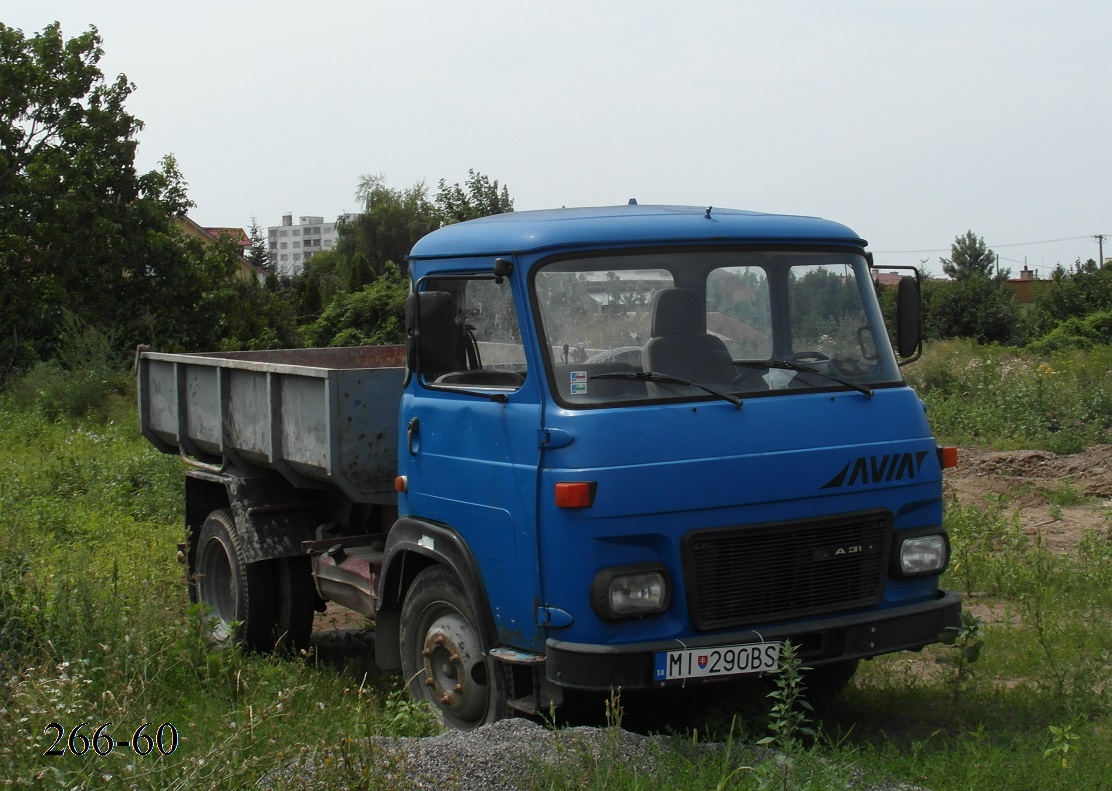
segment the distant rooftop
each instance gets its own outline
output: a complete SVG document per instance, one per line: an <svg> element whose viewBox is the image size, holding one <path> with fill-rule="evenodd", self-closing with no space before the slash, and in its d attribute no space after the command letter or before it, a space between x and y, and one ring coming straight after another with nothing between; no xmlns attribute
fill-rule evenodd
<svg viewBox="0 0 1112 791"><path fill-rule="evenodd" d="M239 227L208 227L203 229L214 237L228 239L237 243L246 248L251 246L250 238L243 228Z"/></svg>

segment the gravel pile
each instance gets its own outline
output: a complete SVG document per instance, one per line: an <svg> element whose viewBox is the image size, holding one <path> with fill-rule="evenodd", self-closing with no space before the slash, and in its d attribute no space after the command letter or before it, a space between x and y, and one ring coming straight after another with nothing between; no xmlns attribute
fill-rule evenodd
<svg viewBox="0 0 1112 791"><path fill-rule="evenodd" d="M662 775L660 755L678 750L690 751L690 757L722 752L724 745L713 743L695 744L663 736L645 736L615 729L580 727L553 730L526 719L508 719L465 733L452 731L430 738L374 738L375 763L380 767L378 777L391 788L472 791L519 791L534 788L543 767L551 767L553 777L581 775L592 766L604 772L610 756L617 756L627 771L649 780L651 788L675 788L675 782ZM756 765L774 753L768 748L734 744L732 767ZM856 791L927 791L919 787L902 784L875 785L857 777L847 786ZM549 785L541 778L541 788Z"/></svg>
<svg viewBox="0 0 1112 791"><path fill-rule="evenodd" d="M397 778L400 787L416 789L457 789L461 791L515 791L529 787L529 780L542 766L575 768L616 753L632 771L649 776L657 776L657 755L672 742L662 737L648 737L623 731L584 727L552 730L526 719L506 719L466 733L451 731L431 738L383 738L376 740L384 756L405 774Z"/></svg>
<svg viewBox="0 0 1112 791"><path fill-rule="evenodd" d="M326 762L340 761L350 767L356 786L404 791L526 791L558 785L560 780L587 777L595 788L616 763L622 766L624 780L636 775L642 787L674 789L679 781L666 775L675 759L664 755L679 752L692 759L720 756L726 745L719 743L694 743L673 737L645 736L611 728L577 727L552 730L526 719L506 719L466 733L449 731L435 737L415 738L375 737L362 743L355 755L331 753ZM308 790L336 784L319 776L314 758L293 763L264 777L256 786L262 789L293 787ZM733 744L730 765L721 770L727 775L740 766L754 767L774 754L773 750L759 746ZM847 791L930 791L921 787L900 783L877 783L858 775L847 780Z"/></svg>

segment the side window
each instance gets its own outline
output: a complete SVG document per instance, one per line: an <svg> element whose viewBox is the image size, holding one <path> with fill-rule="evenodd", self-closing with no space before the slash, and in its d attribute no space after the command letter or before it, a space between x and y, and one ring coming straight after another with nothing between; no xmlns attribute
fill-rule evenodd
<svg viewBox="0 0 1112 791"><path fill-rule="evenodd" d="M421 376L425 384L488 389L516 390L524 383L527 369L520 328L509 282L497 283L491 279L444 279L429 280L423 290L420 322L422 335Z"/></svg>

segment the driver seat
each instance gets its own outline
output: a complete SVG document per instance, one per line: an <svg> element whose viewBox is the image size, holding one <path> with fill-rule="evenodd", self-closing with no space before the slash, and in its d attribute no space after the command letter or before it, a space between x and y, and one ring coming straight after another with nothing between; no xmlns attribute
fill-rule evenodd
<svg viewBox="0 0 1112 791"><path fill-rule="evenodd" d="M650 338L644 347L642 362L644 370L674 376L701 383L730 383L738 376L731 356L721 338L706 332L706 308L701 293L683 288L665 288L653 293L650 304Z"/></svg>

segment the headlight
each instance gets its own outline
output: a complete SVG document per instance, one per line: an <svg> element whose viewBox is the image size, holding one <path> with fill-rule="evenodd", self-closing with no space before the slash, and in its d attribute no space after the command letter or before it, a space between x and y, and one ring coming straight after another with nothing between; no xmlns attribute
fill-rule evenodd
<svg viewBox="0 0 1112 791"><path fill-rule="evenodd" d="M653 614L665 611L670 603L670 588L667 572L661 567L654 564L604 569L597 573L591 587L591 603L596 614L604 620L608 620Z"/></svg>
<svg viewBox="0 0 1112 791"><path fill-rule="evenodd" d="M905 537L899 544L897 553L894 559L896 568L892 569L899 577L909 577L941 573L947 566L949 554L948 538L945 533Z"/></svg>

